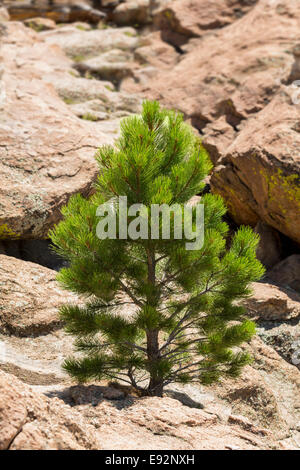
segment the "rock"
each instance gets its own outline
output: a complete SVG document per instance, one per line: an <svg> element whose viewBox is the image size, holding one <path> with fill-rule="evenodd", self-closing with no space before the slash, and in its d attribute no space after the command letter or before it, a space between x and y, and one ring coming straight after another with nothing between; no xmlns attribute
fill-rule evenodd
<svg viewBox="0 0 300 470"><path fill-rule="evenodd" d="M114 10L112 14L112 21L118 25L141 25L146 24L150 22L150 0L125 0L125 2L118 5Z"/></svg>
<svg viewBox="0 0 300 470"><path fill-rule="evenodd" d="M283 286L288 286L296 291L300 292L300 254L296 254L288 257L279 263L271 269L268 273L268 277L277 283Z"/></svg>
<svg viewBox="0 0 300 470"><path fill-rule="evenodd" d="M43 388L44 393L52 392L53 387L55 387L55 391L59 390L57 397L61 395L61 388L65 389L67 383L71 384L70 380L61 367L63 360L70 355L74 355L72 339L63 330L57 329L58 325L53 328L49 328L49 334L44 330L36 332L37 336L31 336L27 337L21 336L9 336L0 331L0 367L3 371L14 375L24 382L38 388Z"/></svg>
<svg viewBox="0 0 300 470"><path fill-rule="evenodd" d="M0 178L3 183L0 199L0 239L32 238L39 239L47 237L48 229L60 219L60 207L66 203L71 194L79 192L88 196L97 174L97 167L92 156L100 144L111 142L113 137L101 132L100 128L91 129L90 124L77 118L61 99L49 83L54 75L63 83L63 77L75 78L70 75L69 61L58 48L37 40L37 34L19 23L7 23L7 33L2 39L2 51L4 72L1 80L5 87L6 97L3 108L0 112L0 134L1 138L0 159Z"/></svg>
<svg viewBox="0 0 300 470"><path fill-rule="evenodd" d="M111 400L119 400L124 398L125 394L119 389L112 386L90 385L78 385L70 388L69 392L72 399L75 405L81 405L86 404L94 406L98 406L104 399Z"/></svg>
<svg viewBox="0 0 300 470"><path fill-rule="evenodd" d="M101 444L92 427L87 422L80 413L68 406L58 399L50 399L41 394L36 393L17 379L12 376L0 371L0 450L84 450L101 449Z"/></svg>
<svg viewBox="0 0 300 470"><path fill-rule="evenodd" d="M135 29L129 27L119 28L95 29L88 31L79 30L73 26L66 26L53 31L48 31L40 34L48 44L55 44L61 47L68 56L73 58L77 61L82 61L89 58L114 49L119 49L125 51L133 51L138 45L138 40Z"/></svg>
<svg viewBox="0 0 300 470"><path fill-rule="evenodd" d="M258 434L264 435L266 436L271 434L269 431L264 428L260 429L253 425L249 419L243 416L239 415L230 415L228 419L228 423L238 424L244 429L248 431L253 431Z"/></svg>
<svg viewBox="0 0 300 470"><path fill-rule="evenodd" d="M218 397L230 404L232 408L231 414L246 416L255 425L266 428L274 434L283 445L298 447L299 433L297 427L300 417L299 397L300 383L300 371L293 365L288 364L273 348L267 345L256 336L246 348L253 357L253 364L245 368L240 378L236 379L226 379L219 384L210 387Z"/></svg>
<svg viewBox="0 0 300 470"><path fill-rule="evenodd" d="M81 385L78 385L70 387L69 392L70 396L73 401L74 405L84 405L84 404L96 406L103 401L104 396L103 395L104 390L106 387L94 385L87 385L89 386Z"/></svg>
<svg viewBox="0 0 300 470"><path fill-rule="evenodd" d="M63 23L79 21L85 21L93 23L97 23L107 16L98 10L91 8L88 3L83 0L77 1L68 0L60 4L48 5L49 4L38 5L22 3L19 4L15 2L8 5L8 10L12 21L20 21L37 17L42 17L50 19L58 23Z"/></svg>
<svg viewBox="0 0 300 470"><path fill-rule="evenodd" d="M225 153L227 149L235 138L235 131L230 124L226 121L226 117L222 116L218 119L208 124L200 115L198 118L196 116L192 121L194 126L199 129L203 129L204 136L203 141L204 146L209 153L210 158L213 164L217 164L217 162L221 156Z"/></svg>
<svg viewBox="0 0 300 470"><path fill-rule="evenodd" d="M139 42L139 46L134 53L134 59L140 66L137 65L132 69L133 73L133 77L127 77L123 79L120 85L120 90L135 94L139 93L142 86L148 82L161 74L162 70L166 70L173 66L175 66L180 57L173 47L168 44L161 39L161 32L155 31L141 37Z"/></svg>
<svg viewBox="0 0 300 470"><path fill-rule="evenodd" d="M101 6L106 8L107 6L108 8L117 6L122 0L100 0L100 2Z"/></svg>
<svg viewBox="0 0 300 470"><path fill-rule="evenodd" d="M212 2L209 0L174 0L176 1L163 2L161 8L155 10L154 17L154 22L163 32L165 40L175 45L179 46L187 42L189 38L198 37L205 33L205 31L221 28L229 24L236 19L242 16L255 4L257 0L244 2L242 6L240 1L236 0L229 2L226 0L221 0L217 2Z"/></svg>
<svg viewBox="0 0 300 470"><path fill-rule="evenodd" d="M58 398L49 398L37 392L10 375L0 372L0 418L1 422L0 439L0 448L14 450L47 450L72 449L76 450L109 449L150 449L160 450L167 449L181 450L196 449L223 449L233 446L242 449L264 449L279 448L272 435L241 417L232 417L229 423L220 423L216 415L184 406L176 400L169 398L154 398L132 399L131 406L126 406L119 409L112 404L102 400L92 403L82 401L78 395L80 404L71 407Z"/></svg>
<svg viewBox="0 0 300 470"><path fill-rule="evenodd" d="M258 234L260 238L258 247L256 253L257 257L268 270L281 260L281 253L282 249L280 236L278 232L267 224L261 221L259 221L255 227L254 231Z"/></svg>
<svg viewBox="0 0 300 470"><path fill-rule="evenodd" d="M87 72L92 74L101 80L109 80L113 82L119 82L127 76L132 76L133 74L132 55L128 52L116 49L114 49L99 56L84 60L74 65L80 72Z"/></svg>
<svg viewBox="0 0 300 470"><path fill-rule="evenodd" d="M123 115L139 111L141 107L141 99L138 95L134 95L124 92L114 93L114 85L110 82L105 82L84 78L80 78L70 75L64 75L52 74L47 77L48 81L52 83L59 95L68 105L73 105L80 103L85 104L74 109L76 115L80 114L82 115L88 112L93 115L95 111L105 112L111 115L110 117L119 111L123 111ZM98 127L99 131L105 132L102 127ZM70 106L71 111L74 107Z"/></svg>
<svg viewBox="0 0 300 470"><path fill-rule="evenodd" d="M3 7L0 7L0 21L3 22L8 21L10 20L10 16L8 11L7 8Z"/></svg>
<svg viewBox="0 0 300 470"><path fill-rule="evenodd" d="M168 44L161 39L161 33L158 31L149 34L140 40L140 44L141 46L136 49L134 54L135 58L139 63L144 64L148 64L158 68L158 73L161 68L165 68L174 66L178 62L179 54L175 51L173 47Z"/></svg>
<svg viewBox="0 0 300 470"><path fill-rule="evenodd" d="M212 177L211 182L213 192L221 194L227 203L232 216L237 223L255 225L259 219L295 241L300 242L299 226L300 222L299 175L300 161L297 149L300 143L300 135L296 127L299 117L297 108L286 94L282 94L275 97L255 118L249 119L233 143L228 149L225 156L219 160ZM255 143L252 139L255 134Z"/></svg>
<svg viewBox="0 0 300 470"><path fill-rule="evenodd" d="M1 313L0 322L1 333L12 334L19 336L27 336L44 334L57 328L61 324L58 315L58 310L59 306L68 301L73 302L77 299L73 294L67 294L60 289L55 279L56 272L33 263L27 262L3 255L0 255L0 309Z"/></svg>
<svg viewBox="0 0 300 470"><path fill-rule="evenodd" d="M205 144L212 152L212 159L218 164L212 177L212 190L224 197L231 215L238 224L248 224L254 226L261 220L283 234L299 243L299 152L299 113L295 100L297 89L290 80L298 78L295 66L299 41L299 25L300 3L296 0L292 0L279 9L263 1L253 3L246 15L223 28L203 33L189 27L190 35L197 35L180 46L182 54L180 61L173 67L163 71L141 84L140 88L148 97L158 99L168 107L177 106L199 131ZM186 16L193 25L200 17L188 12L203 7L204 2L189 2ZM176 1L165 7L183 9L186 2ZM210 2L213 8L220 9L220 2Z"/></svg>
<svg viewBox="0 0 300 470"><path fill-rule="evenodd" d="M149 81L148 87L143 90L162 100L166 106L173 106L176 102L176 107L185 113L186 118L191 118L202 123L199 129L205 133L205 125L215 121L223 115L236 133L246 118L262 109L281 86L281 81L287 80L294 62L292 51L299 41L298 16L300 7L297 0L291 0L287 5L283 14L261 1L251 7L246 15L226 27L205 34L200 38L192 38L186 46L182 46L183 55L177 65L162 73L153 82ZM188 1L189 7L200 9L206 14L206 10L202 8L205 2ZM275 39L279 34L285 38L285 46ZM220 2L209 2L212 8L220 8ZM183 5L187 2L175 1L171 5ZM200 18L192 13L194 22ZM288 21L289 27L285 28Z"/></svg>
<svg viewBox="0 0 300 470"><path fill-rule="evenodd" d="M283 322L266 322L264 321L259 323L258 334L265 343L275 349L281 357L291 364L298 367L300 370L300 325L299 321L291 322L287 323Z"/></svg>
<svg viewBox="0 0 300 470"><path fill-rule="evenodd" d="M103 101L97 100L91 100L82 103L72 104L71 103L70 108L75 115L85 120L100 121L105 120L110 118L108 112L105 112L106 107Z"/></svg>
<svg viewBox="0 0 300 470"><path fill-rule="evenodd" d="M108 399L109 400L119 400L123 398L124 398L124 392L116 388L112 387L108 387L104 390L103 394L104 398Z"/></svg>
<svg viewBox="0 0 300 470"><path fill-rule="evenodd" d="M24 21L24 24L37 32L52 30L56 28L56 24L53 20L46 18L41 18L37 17L35 18L30 18Z"/></svg>
<svg viewBox="0 0 300 470"><path fill-rule="evenodd" d="M104 449L143 449L147 450L154 449L174 449L178 450L199 449L225 449L227 445L235 445L244 449L267 448L277 446L270 435L269 444L253 425L252 432L242 429L238 423L226 424L220 423L217 416L198 409L193 409L183 405L176 400L169 398L152 398L132 399L127 405L118 410L115 406L104 401L92 408L88 405L80 405L76 407L90 423L94 425L98 432L102 437L101 443Z"/></svg>
<svg viewBox="0 0 300 470"><path fill-rule="evenodd" d="M253 294L243 303L252 317L261 321L282 321L300 318L300 296L293 291L264 282L259 283L255 281L252 285Z"/></svg>

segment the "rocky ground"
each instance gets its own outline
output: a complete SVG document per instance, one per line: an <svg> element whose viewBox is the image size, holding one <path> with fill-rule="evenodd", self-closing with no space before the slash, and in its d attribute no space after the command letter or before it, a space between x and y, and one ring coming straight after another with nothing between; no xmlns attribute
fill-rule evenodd
<svg viewBox="0 0 300 470"><path fill-rule="evenodd" d="M298 0L222 0L215 2L204 0L140 0L89 2L57 0L53 7L44 2L4 1L0 13L0 370L0 449L136 449L265 449L300 448L300 214L299 157L300 4ZM254 296L246 302L249 314L258 323L258 335L248 346L255 360L237 381L227 381L215 387L170 386L164 398L138 398L126 390L103 383L82 387L74 386L60 369L61 360L72 351L72 340L63 332L56 311L65 300L81 301L61 290L55 280L56 271L63 263L49 250L48 231L59 219L59 209L74 192L90 195L96 175L93 155L97 146L113 141L118 134L120 118L139 111L143 97L157 98L165 105L180 109L202 137L215 166L207 188L224 196L228 206L231 225L250 224L262 236L257 254L267 268L266 278L253 285Z"/></svg>

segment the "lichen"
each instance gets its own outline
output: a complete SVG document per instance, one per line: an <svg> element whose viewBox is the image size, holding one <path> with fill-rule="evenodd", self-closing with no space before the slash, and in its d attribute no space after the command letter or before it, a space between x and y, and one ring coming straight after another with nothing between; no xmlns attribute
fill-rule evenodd
<svg viewBox="0 0 300 470"><path fill-rule="evenodd" d="M278 169L276 173L269 175L261 169L260 172L263 176L268 184L269 192L270 199L274 200L278 198L278 189L282 188L285 194L285 196L288 200L296 203L300 208L300 180L298 174L293 174L286 176L284 175L282 170Z"/></svg>
<svg viewBox="0 0 300 470"><path fill-rule="evenodd" d="M94 121L98 121L98 117L88 112L80 117L84 120Z"/></svg>
<svg viewBox="0 0 300 470"><path fill-rule="evenodd" d="M19 235L9 228L7 224L4 224L0 226L0 240L11 239L15 239L19 237Z"/></svg>

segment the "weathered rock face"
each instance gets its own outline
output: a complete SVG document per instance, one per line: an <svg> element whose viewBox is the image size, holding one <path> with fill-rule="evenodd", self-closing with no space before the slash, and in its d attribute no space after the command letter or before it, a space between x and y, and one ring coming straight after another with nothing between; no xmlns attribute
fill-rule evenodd
<svg viewBox="0 0 300 470"><path fill-rule="evenodd" d="M195 400L189 400L188 406L180 406L178 391L171 394L169 390L165 394L179 399L138 399L117 390L103 387L98 390L96 386L68 389L68 379L61 370L61 361L72 352L72 339L57 329L57 308L63 303L77 300L72 296L68 296L59 289L54 278L55 272L31 263L0 255L1 293L0 368L55 396L62 396L69 404L73 400L82 417L95 427L95 439L100 439L100 448L133 449L137 448L162 449L166 448L179 449L220 449L233 447L246 448L276 448L281 441L285 446L294 446L297 435L296 423L299 418L297 404L300 382L300 371L289 365L270 348L257 339L252 342L249 348L255 359L252 367L247 367L240 380L227 382L210 390L199 386L189 386L179 390ZM248 305L262 319L274 318L270 313L272 304L280 319L296 319L299 314L299 300L282 290L273 293L274 287L270 285L265 302L258 283L255 287L257 300ZM22 428L31 432L31 439L26 443L27 433L19 440L14 440L13 448L57 448L56 436L46 444L43 437L48 426L50 433L56 419L56 405L50 402L51 416L43 416L43 426L40 432L40 414L35 414L34 423ZM63 423L78 423L71 411L66 422L67 409L63 408ZM122 400L117 408L107 400ZM261 427L273 430L274 437ZM7 413L12 417L15 413L11 407ZM59 423L55 428L58 433L62 432ZM77 445L68 437L69 446ZM15 334L6 337L3 332ZM31 334L30 339L22 337ZM169 388L176 391L176 385ZM17 282L14 276L19 273ZM63 439L62 447L67 445ZM36 399L31 395L32 403ZM3 397L0 393L0 404ZM199 409L198 402L203 409Z"/></svg>
<svg viewBox="0 0 300 470"><path fill-rule="evenodd" d="M11 257L0 255L0 283L1 287L0 294L0 327L1 333L5 332L19 336L31 336L48 333L59 326L58 307L67 301L73 302L77 299L74 295L64 292L59 288L55 278L56 272L33 263L24 261Z"/></svg>
<svg viewBox="0 0 300 470"><path fill-rule="evenodd" d="M105 80L110 80L114 82L119 82L127 76L133 75L133 68L131 63L133 58L132 54L122 50L118 49L113 49L99 56L93 57L82 61L77 64L77 69L82 72L87 72L92 74L98 78Z"/></svg>
<svg viewBox="0 0 300 470"><path fill-rule="evenodd" d="M224 418L225 422L221 422L216 414L210 414L202 410L189 408L170 398L145 398L132 400L131 406L124 407L120 412L111 404L104 401L92 410L89 405L80 405L76 407L89 421L95 425L102 436L101 442L104 449L110 449L225 449L238 448L243 449L268 448L277 447L271 435L264 429L254 426L244 418L238 420L235 416Z"/></svg>
<svg viewBox="0 0 300 470"><path fill-rule="evenodd" d="M0 130L1 141L0 158L0 178L3 183L0 193L0 238L32 238L39 239L47 237L48 230L60 217L60 207L66 203L71 194L78 192L89 195L97 173L97 167L93 158L95 151L100 145L113 141L119 126L118 118L139 109L140 101L136 96L114 92L114 85L106 81L92 80L80 76L72 67L72 63L56 45L59 40L56 36L48 36L52 31L37 34L20 23L6 23L5 31L2 36L2 65L4 72L1 79L2 100L0 106L1 119ZM134 47L137 38L125 34L132 29L126 29L122 32L101 30L85 31L70 27L71 31L79 34L77 41L86 34L97 33L91 37L92 48L98 46L94 40L99 32L104 50L115 44L123 49ZM110 121L101 128L101 124L94 122L93 110L87 106L81 115L82 119L78 119L78 112L65 104L81 103L94 99L98 99ZM84 39L81 45L85 51Z"/></svg>
<svg viewBox="0 0 300 470"><path fill-rule="evenodd" d="M176 102L177 107L183 111L187 117L192 118L196 127L203 132L205 141L205 126L223 116L234 131L250 115L263 109L280 87L280 82L288 79L295 60L293 51L299 40L299 4L297 0L292 0L287 4L278 8L260 0L245 16L226 27L212 32L207 32L200 38L191 39L183 49L183 54L177 66L157 77L153 82L149 82L149 89L167 105L172 105ZM201 7L201 1L195 3ZM284 36L284 46L281 41Z"/></svg>
<svg viewBox="0 0 300 470"><path fill-rule="evenodd" d="M93 158L94 151L101 142L108 139L100 132L96 135L90 131L83 121L78 120L58 96L52 86L43 81L44 72L51 69L51 61L56 63L58 70L61 62L65 68L65 58L57 48L51 48L38 40L34 32L17 23L8 23L1 50L4 70L2 77L2 83L6 96L0 111L0 134L1 138L0 161L0 177L2 184L0 195L0 226L1 238L42 238L46 236L49 228L59 218L59 209L75 191L88 194L97 171Z"/></svg>
<svg viewBox="0 0 300 470"><path fill-rule="evenodd" d="M195 35L182 47L184 53L176 66L149 79L142 87L147 96L157 98L170 107L176 104L202 135L204 144L212 154L212 160L217 165L212 178L212 190L224 196L234 221L254 226L261 220L299 243L299 121L299 108L297 104L297 87L292 83L299 78L298 57L300 3L296 0L283 4L261 1L251 3L251 8L244 16L223 28L208 32L197 32L192 26L200 16L192 13L192 8L179 15L180 19L190 17L187 21L190 37ZM177 8L182 11L186 2L179 1L166 6L165 11ZM188 2L194 8L201 8L205 2Z"/></svg>
<svg viewBox="0 0 300 470"><path fill-rule="evenodd" d="M299 229L300 221L300 200L299 195L300 187L299 172L300 166L299 147L300 143L299 122L299 109L292 103L288 94L275 97L260 113L248 121L227 151L226 155L219 160L211 180L212 189L224 197L236 222L239 223L255 225L258 218L299 243L300 239Z"/></svg>
<svg viewBox="0 0 300 470"><path fill-rule="evenodd" d="M50 399L43 395L32 392L30 388L12 376L0 371L0 450L81 450L102 449L101 444L97 437L93 427L87 423L80 413L66 405L58 398Z"/></svg>
<svg viewBox="0 0 300 470"><path fill-rule="evenodd" d="M165 69L174 66L178 62L179 54L175 51L173 47L169 45L161 39L161 32L155 31L140 39L139 47L135 50L135 57L138 62L143 65L150 65L160 70L163 68Z"/></svg>
<svg viewBox="0 0 300 470"><path fill-rule="evenodd" d="M257 0L178 0L94 1L92 5L104 7L109 19L120 25L146 24L154 16L156 27L147 26L137 31L131 27L113 28L101 23L97 26L82 21L98 22L101 13L94 15L90 7L61 6L68 0L57 0L55 9L16 5L20 15L47 16L24 21L28 28L18 23L7 23L7 11L0 9L2 52L0 76L0 180L0 241L0 277L0 369L31 385L34 391L11 376L0 372L0 448L25 449L263 449L299 447L300 329L300 297L292 290L299 287L298 257L294 255L274 266L282 257L278 231L299 242L299 151L299 91L293 82L300 78L299 0L285 2ZM129 389L104 383L73 387L61 367L62 362L73 350L73 340L61 330L57 312L61 303L80 300L61 291L55 280L55 272L32 263L13 258L20 257L40 263L57 263L44 250L48 228L59 219L59 208L73 192L90 193L97 170L92 156L96 147L117 137L120 117L140 111L140 91L151 99L157 98L169 107L181 109L187 118L199 131L215 165L211 183L213 190L223 195L236 222L254 225L262 238L257 254L269 270L268 274L280 287L266 283L253 283L254 295L245 302L249 313L258 323L258 336L247 347L255 359L238 380L228 380L209 388L171 384L163 398L139 398ZM36 390L62 398L65 402L38 394ZM57 26L53 20L68 22L76 19L77 23Z"/></svg>
<svg viewBox="0 0 300 470"><path fill-rule="evenodd" d="M271 434L263 428L255 426L245 418L233 415L227 417L227 422L220 422L218 416L201 410L189 408L170 398L162 398L134 399L129 407L119 410L107 401L101 401L97 406L81 405L72 408L56 398L50 399L33 391L17 379L0 371L0 449L21 450L45 450L74 449L78 450L99 449L242 449L269 449L278 447Z"/></svg>

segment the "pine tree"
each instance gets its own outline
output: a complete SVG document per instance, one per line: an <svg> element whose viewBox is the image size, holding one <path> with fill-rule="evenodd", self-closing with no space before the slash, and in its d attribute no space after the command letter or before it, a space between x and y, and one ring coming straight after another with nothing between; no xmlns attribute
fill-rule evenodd
<svg viewBox="0 0 300 470"><path fill-rule="evenodd" d="M171 239L162 239L162 217L159 217L159 239L131 239L120 236L120 226L116 222L116 239L99 239L96 233L97 225L102 218L97 215L97 208L108 201L116 201L119 196L127 196L128 206L141 202L150 214L151 204L178 204L183 208L193 195L200 194L204 187L203 181L211 169L211 163L199 139L180 113L161 109L158 103L146 101L141 114L125 118L121 123L121 136L113 146L102 146L95 157L99 165L99 173L93 196L87 199L79 195L73 196L62 210L63 220L49 233L56 251L70 263L58 273L58 278L63 287L83 296L84 305L64 305L60 312L67 332L76 337L75 347L78 354L65 360L63 367L72 377L81 382L106 379L125 382L147 395L161 396L166 385L172 382L210 384L224 376L237 377L244 365L251 361L251 357L238 347L255 333L255 326L247 317L241 300L251 294L249 283L260 278L264 269L256 257L257 236L250 228L242 227L235 233L229 249L225 247L229 226L222 220L226 210L222 200L218 195L206 194L200 198L204 208L204 244L199 250L186 250L187 238L177 239L173 232L175 217L171 218ZM111 209L118 219L120 207L112 202ZM196 205L192 209L193 227L195 227ZM129 222L135 219L127 214Z"/></svg>

